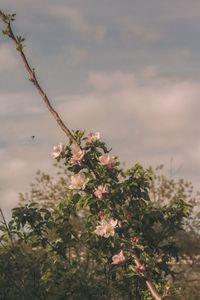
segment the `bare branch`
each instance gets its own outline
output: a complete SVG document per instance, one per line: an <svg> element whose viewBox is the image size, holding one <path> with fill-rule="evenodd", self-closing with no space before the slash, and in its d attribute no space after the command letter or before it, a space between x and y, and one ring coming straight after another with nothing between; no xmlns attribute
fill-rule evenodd
<svg viewBox="0 0 200 300"><path fill-rule="evenodd" d="M78 146L78 145L73 135L70 130L64 123L59 115L56 111L51 104L49 99L47 95L42 88L36 76L34 68L31 68L31 67L23 50L23 46L22 41L23 43L24 39L19 39L14 33L11 26L11 23L14 19L13 20L7 16L13 16L13 19L15 15L7 15L0 11L0 17L5 24L6 25L6 29L3 33L8 36L12 39L16 46L16 48L19 52L20 54L25 67L30 77L29 80L33 83L46 105L49 111L57 122L60 128L62 129L69 139L72 142Z"/></svg>

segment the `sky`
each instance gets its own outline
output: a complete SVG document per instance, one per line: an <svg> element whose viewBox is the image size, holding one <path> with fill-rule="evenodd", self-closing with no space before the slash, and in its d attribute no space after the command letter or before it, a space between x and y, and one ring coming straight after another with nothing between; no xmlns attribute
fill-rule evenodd
<svg viewBox="0 0 200 300"><path fill-rule="evenodd" d="M121 161L128 167L138 162L145 167L164 164L166 175L170 174L175 178L184 178L193 182L196 189L200 189L199 175L200 165L200 124L199 120L200 106L200 0L170 0L166 1L156 0L56 0L1 0L0 9L7 13L17 13L17 19L14 24L14 31L26 37L25 53L35 69L41 83L55 108L59 113L68 127L72 129L84 129L88 131L99 131L102 137L113 150L113 155L117 155ZM67 143L66 138L52 118L29 80L19 56L12 42L0 35L0 157L1 161L0 176L0 204L7 216L18 201L18 193L28 191L38 169L51 174L55 172L51 155L52 147L60 142Z"/></svg>

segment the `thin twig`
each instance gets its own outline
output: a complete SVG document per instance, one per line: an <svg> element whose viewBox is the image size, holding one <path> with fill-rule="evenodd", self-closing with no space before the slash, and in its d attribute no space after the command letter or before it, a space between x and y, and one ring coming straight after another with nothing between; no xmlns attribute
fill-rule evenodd
<svg viewBox="0 0 200 300"><path fill-rule="evenodd" d="M9 37L13 40L15 44L18 51L19 51L25 67L30 77L29 80L33 83L46 105L49 111L57 122L60 128L62 129L69 139L72 142L78 146L77 142L72 133L62 120L59 115L52 106L48 97L42 88L36 76L34 68L31 68L30 64L29 63L23 50L23 46L22 46L21 42L18 41L16 36L13 32L11 25L11 22L6 22L6 16L0 9L0 17L6 25L7 27Z"/></svg>
<svg viewBox="0 0 200 300"><path fill-rule="evenodd" d="M163 297L160 296L157 291L153 283L149 280L145 280L148 288L152 295L155 300L162 300ZM134 255L133 257L135 261L136 265L137 266L141 266L141 264L139 258L138 259L137 255Z"/></svg>

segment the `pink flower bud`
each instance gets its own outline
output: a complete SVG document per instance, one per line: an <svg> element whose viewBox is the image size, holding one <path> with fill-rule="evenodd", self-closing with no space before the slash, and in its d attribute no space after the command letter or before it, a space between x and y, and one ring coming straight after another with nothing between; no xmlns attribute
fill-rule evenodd
<svg viewBox="0 0 200 300"><path fill-rule="evenodd" d="M104 210L102 210L99 212L99 216L100 220L101 220L105 219L105 215Z"/></svg>
<svg viewBox="0 0 200 300"><path fill-rule="evenodd" d="M124 254L122 249L120 252L112 257L112 262L113 260L112 264L115 265L121 265L125 263L126 259L125 255Z"/></svg>
<svg viewBox="0 0 200 300"><path fill-rule="evenodd" d="M136 267L135 265L135 270L142 272L146 271L145 270L145 267L142 265L137 265Z"/></svg>
<svg viewBox="0 0 200 300"><path fill-rule="evenodd" d="M99 132L93 133L95 132L90 132L88 135L87 139L88 143L92 143L100 139L100 133Z"/></svg>

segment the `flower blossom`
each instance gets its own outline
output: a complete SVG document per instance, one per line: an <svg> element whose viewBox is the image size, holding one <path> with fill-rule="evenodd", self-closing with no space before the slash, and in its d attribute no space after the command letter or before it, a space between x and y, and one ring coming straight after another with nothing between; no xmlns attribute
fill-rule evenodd
<svg viewBox="0 0 200 300"><path fill-rule="evenodd" d="M95 190L94 194L98 199L102 199L108 192L108 188L105 186L102 185L98 186L99 187Z"/></svg>
<svg viewBox="0 0 200 300"><path fill-rule="evenodd" d="M56 159L60 157L64 152L64 146L61 142L59 145L53 147L53 150L52 155L54 159Z"/></svg>
<svg viewBox="0 0 200 300"><path fill-rule="evenodd" d="M136 267L135 265L135 270L142 272L146 271L145 270L145 267L142 265L137 265Z"/></svg>
<svg viewBox="0 0 200 300"><path fill-rule="evenodd" d="M120 252L112 257L112 262L113 260L112 264L115 265L122 265L126 260L126 258L123 252L123 250L120 251Z"/></svg>
<svg viewBox="0 0 200 300"><path fill-rule="evenodd" d="M111 219L109 220L108 221L103 218L99 223L100 224L96 227L95 232L96 234L104 237L107 238L111 236L114 236L115 232L115 228L117 225L118 221L116 220Z"/></svg>
<svg viewBox="0 0 200 300"><path fill-rule="evenodd" d="M88 143L92 143L100 139L100 133L99 132L93 133L95 132L90 132L87 137L87 141Z"/></svg>
<svg viewBox="0 0 200 300"><path fill-rule="evenodd" d="M80 172L79 173L72 176L71 175L69 189L82 190L84 190L85 187L88 181L88 180L84 174L85 173Z"/></svg>
<svg viewBox="0 0 200 300"><path fill-rule="evenodd" d="M131 265L130 264L129 269L135 272L135 271L144 272L145 270L145 266L144 266L140 264L139 264L135 266Z"/></svg>
<svg viewBox="0 0 200 300"><path fill-rule="evenodd" d="M115 157L111 157L108 155L103 155L99 157L99 161L102 166L107 166L109 170L110 169L114 169L113 168L116 163L116 161Z"/></svg>
<svg viewBox="0 0 200 300"><path fill-rule="evenodd" d="M85 151L80 149L78 146L74 146L72 149L72 157L70 161L71 164L79 164L79 166L84 157L85 153Z"/></svg>

